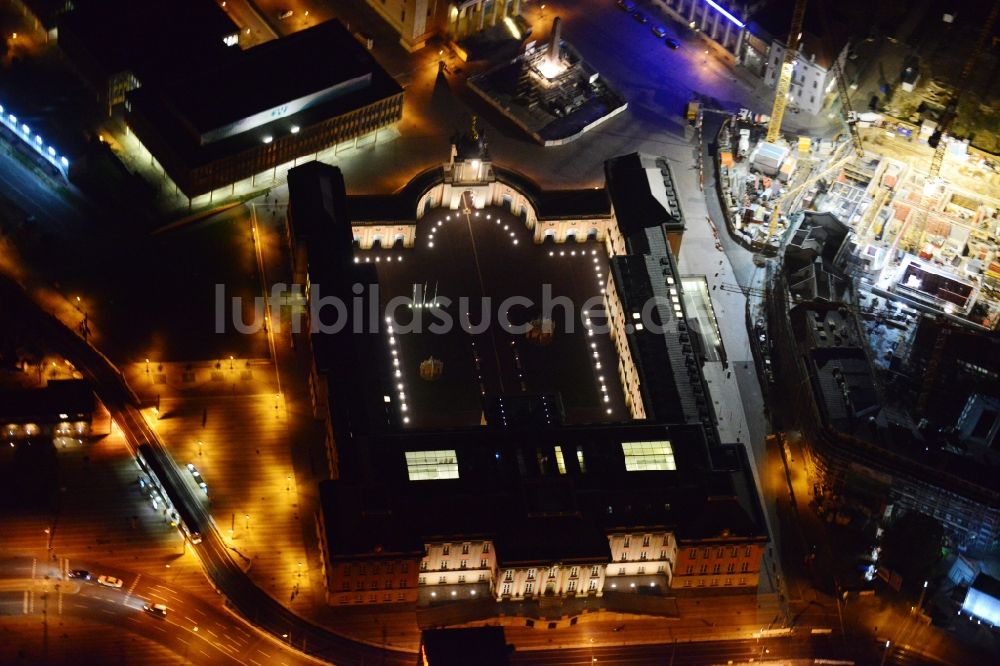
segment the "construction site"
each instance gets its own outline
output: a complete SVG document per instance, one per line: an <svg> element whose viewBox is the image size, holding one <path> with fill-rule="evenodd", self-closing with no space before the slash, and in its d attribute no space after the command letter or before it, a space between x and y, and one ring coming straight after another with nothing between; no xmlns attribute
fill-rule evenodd
<svg viewBox="0 0 1000 666"><path fill-rule="evenodd" d="M843 120L843 130L831 139L789 135L781 127L793 78L807 0L796 0L770 117L742 111L725 119L716 141L715 165L721 206L730 236L752 252L765 277L761 286L721 287L746 293L762 384L768 385L773 426L802 434L810 496L819 505L840 507L823 519L845 525L908 510L931 516L942 524L947 544L986 558L1000 553L1000 388L1000 337L1000 180L994 156L973 150L968 139L950 134L959 104L1000 14L1000 0L995 1L942 111L906 121L874 111L855 113L841 65L834 62L830 109Z"/></svg>
<svg viewBox="0 0 1000 666"><path fill-rule="evenodd" d="M942 114L914 125L873 112L855 113L840 65L834 61L835 95L845 130L831 141L782 135L781 126L795 69L797 38L801 33L806 0L799 0L795 5L789 39L770 117L742 112L726 120L718 137L717 164L721 199L732 236L763 257L779 255L795 238L805 211L832 214L849 232L836 262L853 284L853 303L892 303L934 316L941 316L976 329L995 330L1000 322L1000 202L992 156L978 153L948 132L980 47L974 49ZM998 1L978 37L984 45L1000 10Z"/></svg>

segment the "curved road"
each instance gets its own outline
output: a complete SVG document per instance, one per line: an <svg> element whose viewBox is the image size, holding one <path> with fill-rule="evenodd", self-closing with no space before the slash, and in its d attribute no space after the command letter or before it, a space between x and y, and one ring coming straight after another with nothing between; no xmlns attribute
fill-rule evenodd
<svg viewBox="0 0 1000 666"><path fill-rule="evenodd" d="M108 574L121 578L125 584L121 589L104 588L93 581L77 580L43 579L41 570L33 579L33 562L27 558L18 558L0 562L0 599L0 616L18 616L24 611L25 591L34 595L31 604L36 613L46 607L50 621L54 622L62 615L88 622L97 622L122 629L153 641L180 655L186 654L197 662L219 664L266 664L277 656L284 663L308 664L309 659L244 629L234 617L218 606L195 595L171 587L168 581L94 562L74 561L74 567L87 569L95 575ZM146 603L166 603L169 610L166 618L158 618L143 612L142 605Z"/></svg>
<svg viewBox="0 0 1000 666"><path fill-rule="evenodd" d="M291 634L296 647L313 656L344 665L362 664L411 665L414 659L413 653L378 648L343 637L316 625L291 612L254 584L233 559L205 508L190 496L191 490L181 481L175 465L168 465L169 488L165 488L174 503L182 501L196 513L201 524L202 543L192 547L198 556L211 583L227 600L227 604L256 626L276 637ZM53 316L41 310L17 284L5 276L0 281L0 303L4 312L32 330L66 358L71 359L79 372L89 381L134 450L140 443L148 443L169 458L158 437L146 423L137 407L138 400L110 360L85 342Z"/></svg>

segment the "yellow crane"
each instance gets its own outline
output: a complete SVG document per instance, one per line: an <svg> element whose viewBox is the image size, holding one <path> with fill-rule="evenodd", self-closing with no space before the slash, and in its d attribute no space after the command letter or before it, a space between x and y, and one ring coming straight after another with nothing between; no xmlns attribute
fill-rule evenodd
<svg viewBox="0 0 1000 666"><path fill-rule="evenodd" d="M776 229L780 216L781 208L784 202L798 194L799 192L817 182L842 166L849 160L854 157L854 152L846 149L852 144L845 143L840 146L839 150L846 150L845 154L831 161L822 171L799 184L790 188L775 201L770 218L767 236L763 243L763 247L767 247Z"/></svg>
<svg viewBox="0 0 1000 666"><path fill-rule="evenodd" d="M1000 0L996 0L992 9L978 36L977 41L964 66L956 85L956 92L951 98L940 118L936 129L928 141L929 145L935 149L931 162L930 173L930 178L935 179L939 177L945 153L945 145L942 139L945 132L949 129L957 114L959 100L968 85L968 79L980 55L984 50L985 45L1000 12Z"/></svg>
<svg viewBox="0 0 1000 666"><path fill-rule="evenodd" d="M802 33L806 6L806 0L796 0L793 11L790 32L779 75L776 86L776 91L766 138L766 142L773 143L779 138L782 121L786 106L797 52Z"/></svg>

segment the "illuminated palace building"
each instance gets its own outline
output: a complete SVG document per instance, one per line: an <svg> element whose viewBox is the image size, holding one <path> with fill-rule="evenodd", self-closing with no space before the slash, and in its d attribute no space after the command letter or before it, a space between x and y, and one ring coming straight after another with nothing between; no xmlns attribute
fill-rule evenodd
<svg viewBox="0 0 1000 666"><path fill-rule="evenodd" d="M315 159L320 151L360 139L376 138L378 130L393 126L402 116L403 90L339 21L333 20L242 51L237 28L213 0L178 0L171 3L112 0L101 3L85 3L59 17L59 46L111 113L123 107L128 127L178 189L189 198L233 194L237 186L262 187L271 184L278 171L292 167L299 158Z"/></svg>
<svg viewBox="0 0 1000 666"><path fill-rule="evenodd" d="M367 4L399 33L401 45L409 51L421 49L432 36L444 36L460 44L464 39L481 33L495 31L518 41L531 30L521 16L522 0L367 0Z"/></svg>
<svg viewBox="0 0 1000 666"><path fill-rule="evenodd" d="M768 538L755 486L742 445L720 442L700 365L698 336L687 324L675 258L684 224L665 160L635 153L606 162L606 187L581 190L543 191L524 177L492 165L483 138L474 128L455 139L450 162L421 174L394 196L347 196L340 170L314 161L289 173L291 246L297 281L354 304L343 312L346 327L312 331L314 415L326 425L332 480L320 483L322 509L317 518L328 600L332 605L473 603L486 618L508 603L528 615L540 608L614 607L639 612L683 596L755 595ZM546 290L561 303L549 311L541 304ZM446 314L455 326L429 327ZM337 317L315 311L324 327Z"/></svg>

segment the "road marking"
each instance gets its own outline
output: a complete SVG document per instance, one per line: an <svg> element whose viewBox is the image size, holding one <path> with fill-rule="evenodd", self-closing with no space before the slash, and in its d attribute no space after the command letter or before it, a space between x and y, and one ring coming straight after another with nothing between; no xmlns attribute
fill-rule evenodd
<svg viewBox="0 0 1000 666"><path fill-rule="evenodd" d="M197 620L193 619L188 616L185 616L185 619L194 624L197 625Z"/></svg>
<svg viewBox="0 0 1000 666"><path fill-rule="evenodd" d="M123 601L123 605L127 605L130 598L135 588L142 576L141 572L133 582L130 586L125 597Z"/></svg>
<svg viewBox="0 0 1000 666"><path fill-rule="evenodd" d="M116 614L114 612L107 609L101 609L101 612L111 615L112 615Z"/></svg>
<svg viewBox="0 0 1000 666"><path fill-rule="evenodd" d="M251 658L247 658L247 662L248 661L259 666L263 666L261 663Z"/></svg>
<svg viewBox="0 0 1000 666"><path fill-rule="evenodd" d="M29 614L29 597L31 593L29 590L25 590L23 600L23 610L24 614Z"/></svg>
<svg viewBox="0 0 1000 666"><path fill-rule="evenodd" d="M217 634L210 629L206 628L206 631L216 638L219 638L218 634Z"/></svg>
<svg viewBox="0 0 1000 666"><path fill-rule="evenodd" d="M63 593L61 588L58 593L58 614L62 616L63 610Z"/></svg>
<svg viewBox="0 0 1000 666"><path fill-rule="evenodd" d="M266 653L259 649L256 650L256 651L268 658L270 659L272 657L267 653Z"/></svg>
<svg viewBox="0 0 1000 666"><path fill-rule="evenodd" d="M192 610L199 613L205 617L207 617L207 614L203 611L196 607Z"/></svg>
<svg viewBox="0 0 1000 666"><path fill-rule="evenodd" d="M209 653L208 653L203 650L199 648L198 651L205 655L206 657L210 657Z"/></svg>
<svg viewBox="0 0 1000 666"><path fill-rule="evenodd" d="M180 642L184 643L185 645L189 645L189 642L185 640L182 638L178 637L177 640Z"/></svg>
<svg viewBox="0 0 1000 666"><path fill-rule="evenodd" d="M32 572L31 577L33 581L36 577L37 562L37 558L33 558L32 561Z"/></svg>
<svg viewBox="0 0 1000 666"><path fill-rule="evenodd" d="M74 607L83 608L89 608L88 606L84 604L74 603L73 605Z"/></svg>

